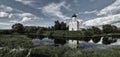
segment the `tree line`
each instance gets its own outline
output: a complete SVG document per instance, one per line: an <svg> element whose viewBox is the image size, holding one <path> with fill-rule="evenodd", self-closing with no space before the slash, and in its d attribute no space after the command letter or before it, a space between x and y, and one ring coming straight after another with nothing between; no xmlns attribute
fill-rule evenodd
<svg viewBox="0 0 120 57"><path fill-rule="evenodd" d="M17 33L36 33L36 32L38 33L42 33L44 31L55 31L59 30L68 31L68 27L66 23L64 22L59 22L58 20L56 21L55 21L53 26L49 27L45 27L35 26L24 26L24 25L20 23L15 23L17 24L12 25L12 29L10 30L0 30L1 35L2 33L4 34ZM120 28L119 28L115 26L110 24L105 24L107 25L103 25L101 29L97 27L93 26L89 28L80 30L82 33L83 31L86 36L96 35L103 34L116 33L120 33Z"/></svg>

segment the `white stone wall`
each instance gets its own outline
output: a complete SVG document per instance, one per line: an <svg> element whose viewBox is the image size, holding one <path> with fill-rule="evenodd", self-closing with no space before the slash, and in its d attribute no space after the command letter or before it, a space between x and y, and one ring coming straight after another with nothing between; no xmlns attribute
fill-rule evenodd
<svg viewBox="0 0 120 57"><path fill-rule="evenodd" d="M79 23L75 17L73 17L71 21L69 23L69 31L75 31L79 30Z"/></svg>

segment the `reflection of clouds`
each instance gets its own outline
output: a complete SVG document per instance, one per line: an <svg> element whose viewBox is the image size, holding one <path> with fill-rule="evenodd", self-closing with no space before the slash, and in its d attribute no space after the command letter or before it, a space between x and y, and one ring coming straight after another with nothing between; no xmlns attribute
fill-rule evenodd
<svg viewBox="0 0 120 57"><path fill-rule="evenodd" d="M43 38L42 40L38 39L33 39L32 41L34 45L53 45L54 44L54 40L47 38Z"/></svg>
<svg viewBox="0 0 120 57"><path fill-rule="evenodd" d="M39 45L40 43L40 39L33 39L32 41L34 45Z"/></svg>
<svg viewBox="0 0 120 57"><path fill-rule="evenodd" d="M101 37L100 41L96 44L104 44L102 43L103 41L103 37Z"/></svg>
<svg viewBox="0 0 120 57"><path fill-rule="evenodd" d="M92 39L88 42L90 43L94 43Z"/></svg>
<svg viewBox="0 0 120 57"><path fill-rule="evenodd" d="M44 38L41 40L41 44L47 45L51 45L54 44L54 40L48 38Z"/></svg>
<svg viewBox="0 0 120 57"><path fill-rule="evenodd" d="M116 39L118 40L114 43L109 44L111 45L120 45L120 39Z"/></svg>

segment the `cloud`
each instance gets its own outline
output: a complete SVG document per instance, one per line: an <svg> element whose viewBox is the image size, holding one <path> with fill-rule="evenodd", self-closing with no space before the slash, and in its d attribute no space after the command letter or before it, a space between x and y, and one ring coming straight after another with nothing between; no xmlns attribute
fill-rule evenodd
<svg viewBox="0 0 120 57"><path fill-rule="evenodd" d="M28 17L23 17L22 21L20 22L25 22L30 21L33 19Z"/></svg>
<svg viewBox="0 0 120 57"><path fill-rule="evenodd" d="M11 18L12 16L13 15L6 12L0 12L0 18Z"/></svg>
<svg viewBox="0 0 120 57"><path fill-rule="evenodd" d="M17 22L22 23L23 23L27 22L38 19L41 20L40 18L30 13L27 13L17 9L13 9L13 8L8 6L0 5L0 18L6 18L11 19L9 22L12 23L19 23ZM12 18L13 16L13 19L17 19L16 20L12 20ZM16 13L13 11L18 11ZM14 13L13 14L13 12L14 12ZM18 21L18 19L19 19L19 20ZM21 20L21 21L20 22L20 20Z"/></svg>
<svg viewBox="0 0 120 57"><path fill-rule="evenodd" d="M106 7L100 11L97 15L110 15L119 14L120 12L120 0L116 0L114 3Z"/></svg>
<svg viewBox="0 0 120 57"><path fill-rule="evenodd" d="M23 14L19 14L19 18L20 16L22 18L21 22L27 22L33 20L39 19L39 17L37 17L30 13L21 13Z"/></svg>
<svg viewBox="0 0 120 57"><path fill-rule="evenodd" d="M48 5L43 7L42 10L43 13L48 15L51 16L56 16L60 18L61 19L68 19L70 18L64 15L63 14L61 11L62 7L66 8L64 9L69 9L70 6L68 6L67 7L66 2L62 2L60 3L54 3L48 4Z"/></svg>
<svg viewBox="0 0 120 57"><path fill-rule="evenodd" d="M96 19L89 20L83 23L83 25L88 26L98 26L106 24L110 24L119 23L120 21L120 14L115 14L117 15L112 15L104 17L94 18Z"/></svg>
<svg viewBox="0 0 120 57"><path fill-rule="evenodd" d="M21 14L17 14L21 17L29 17L34 16L30 13L23 13Z"/></svg>
<svg viewBox="0 0 120 57"><path fill-rule="evenodd" d="M29 5L35 2L34 0L16 0L14 1L20 2L24 4Z"/></svg>
<svg viewBox="0 0 120 57"><path fill-rule="evenodd" d="M0 12L0 17L4 18L2 17L8 17L10 15L8 13L4 12Z"/></svg>
<svg viewBox="0 0 120 57"><path fill-rule="evenodd" d="M43 19L33 15L34 14L28 13L16 13L18 14L14 14L14 18L15 16L18 17L20 20L21 18L21 21L13 20L9 21L12 23L23 23L35 20L40 19L38 20L43 20Z"/></svg>
<svg viewBox="0 0 120 57"><path fill-rule="evenodd" d="M0 22L0 25L9 25L11 24L7 23Z"/></svg>
<svg viewBox="0 0 120 57"><path fill-rule="evenodd" d="M0 6L0 18L11 18L12 16L12 14L8 12L14 11L13 10L13 8L7 6L1 5Z"/></svg>
<svg viewBox="0 0 120 57"><path fill-rule="evenodd" d="M96 10L92 10L94 11L88 11L80 12L76 15L85 14L97 14L99 12Z"/></svg>
<svg viewBox="0 0 120 57"><path fill-rule="evenodd" d="M85 13L87 14L92 13L96 13L97 16L101 16L102 17L98 17L87 21L83 23L83 25L88 26L98 26L106 24L113 24L117 26L119 26L120 24L120 0L116 0L114 3L102 9L98 12L99 11L87 12Z"/></svg>
<svg viewBox="0 0 120 57"><path fill-rule="evenodd" d="M2 5L0 5L0 12L9 12L13 11L13 8Z"/></svg>
<svg viewBox="0 0 120 57"><path fill-rule="evenodd" d="M19 23L19 21L13 20L8 21L11 23Z"/></svg>

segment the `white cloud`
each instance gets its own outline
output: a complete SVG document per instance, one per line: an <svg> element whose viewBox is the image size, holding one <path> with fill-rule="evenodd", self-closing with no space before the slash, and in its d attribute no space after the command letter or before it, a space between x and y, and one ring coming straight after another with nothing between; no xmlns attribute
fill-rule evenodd
<svg viewBox="0 0 120 57"><path fill-rule="evenodd" d="M0 6L0 17L3 18L11 18L12 16L12 14L11 13L7 13L13 11L13 8L7 6L1 5Z"/></svg>
<svg viewBox="0 0 120 57"><path fill-rule="evenodd" d="M34 16L30 13L23 13L21 14L17 14L21 17L29 17Z"/></svg>
<svg viewBox="0 0 120 57"><path fill-rule="evenodd" d="M99 12L96 10L92 10L94 11L88 11L80 12L76 15L85 14L97 14Z"/></svg>
<svg viewBox="0 0 120 57"><path fill-rule="evenodd" d="M101 12L96 15L110 15L119 14L120 12L120 0L116 0L114 3L105 8L100 11Z"/></svg>
<svg viewBox="0 0 120 57"><path fill-rule="evenodd" d="M13 11L13 8L2 5L0 5L0 12L9 12Z"/></svg>
<svg viewBox="0 0 120 57"><path fill-rule="evenodd" d="M30 21L33 19L28 17L23 17L22 21L20 22L25 22Z"/></svg>
<svg viewBox="0 0 120 57"><path fill-rule="evenodd" d="M83 23L83 20L79 19L76 20L78 21L80 25Z"/></svg>
<svg viewBox="0 0 120 57"><path fill-rule="evenodd" d="M30 4L34 3L34 0L16 0L14 1L20 2L27 5Z"/></svg>
<svg viewBox="0 0 120 57"><path fill-rule="evenodd" d="M19 18L20 16L22 18L22 22L26 22L32 20L40 19L40 18L30 13L21 13L23 14L19 14Z"/></svg>
<svg viewBox="0 0 120 57"><path fill-rule="evenodd" d="M0 22L0 25L10 25L10 23L6 23Z"/></svg>
<svg viewBox="0 0 120 57"><path fill-rule="evenodd" d="M14 16L19 17L17 18L21 19L21 21L13 20L9 21L12 23L22 23L29 22L30 21L40 19L38 20L43 20L43 18L39 18L39 17L32 15L34 14L28 13L17 13L19 14L14 14Z"/></svg>
<svg viewBox="0 0 120 57"><path fill-rule="evenodd" d="M11 18L12 14L10 14L6 12L0 12L0 18Z"/></svg>
<svg viewBox="0 0 120 57"><path fill-rule="evenodd" d="M85 26L98 26L106 24L112 24L120 22L120 14L115 14L117 15L112 15L104 17L97 18L90 20L87 21L83 23Z"/></svg>
<svg viewBox="0 0 120 57"><path fill-rule="evenodd" d="M113 24L117 26L119 26L120 24L120 0L116 0L114 3L106 7L101 10L99 11L101 12L93 11L94 12L97 12L98 17L99 15L103 17L101 17L95 18L87 21L83 23L85 26L97 26L107 24ZM90 12L85 12L88 13ZM92 12L91 12L91 13L92 13Z"/></svg>
<svg viewBox="0 0 120 57"><path fill-rule="evenodd" d="M13 20L8 21L11 23L19 23L19 21Z"/></svg>
<svg viewBox="0 0 120 57"><path fill-rule="evenodd" d="M65 9L69 9L70 6L66 6L66 2L62 2L60 3L53 3L46 5L48 6L43 7L42 11L44 12L42 13L52 16L56 16L60 18L61 19L68 19L70 18L64 15L63 14L61 11L61 7L64 7Z"/></svg>

